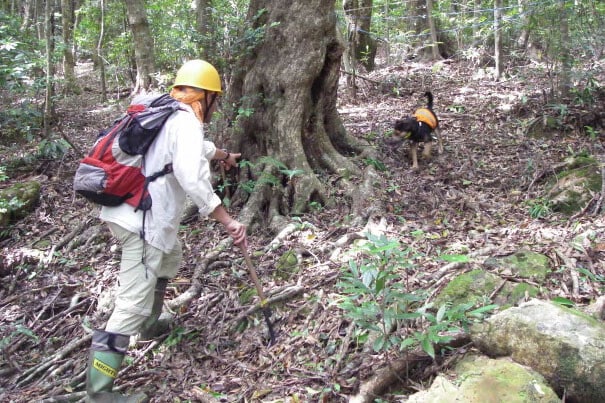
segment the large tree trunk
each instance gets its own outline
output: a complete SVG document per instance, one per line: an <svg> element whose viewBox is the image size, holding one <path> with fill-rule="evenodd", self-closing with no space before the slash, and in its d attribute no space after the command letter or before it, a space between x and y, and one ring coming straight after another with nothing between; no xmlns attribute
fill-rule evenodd
<svg viewBox="0 0 605 403"><path fill-rule="evenodd" d="M152 75L155 71L154 48L154 44L146 14L145 4L144 0L127 0L126 2L128 21L132 31L136 65L137 71L134 93L143 92L149 90L152 86Z"/></svg>
<svg viewBox="0 0 605 403"><path fill-rule="evenodd" d="M248 179L256 182L256 187L241 214L241 220L250 224L261 210L265 212L275 230L283 223L282 216L305 212L311 202L327 203L332 184L320 179L316 173L322 173L322 179L330 178L334 183L345 184L350 175L358 173L358 168L342 154L360 153L361 149L347 135L336 109L337 89L343 45L337 38L334 1L310 0L297 0L289 4L280 0L252 0L249 9L249 26L264 35L240 61L234 72L230 93L232 104L238 105L237 110L251 112L251 116L239 115L239 135L234 146L242 153L244 158L256 164L241 181Z"/></svg>

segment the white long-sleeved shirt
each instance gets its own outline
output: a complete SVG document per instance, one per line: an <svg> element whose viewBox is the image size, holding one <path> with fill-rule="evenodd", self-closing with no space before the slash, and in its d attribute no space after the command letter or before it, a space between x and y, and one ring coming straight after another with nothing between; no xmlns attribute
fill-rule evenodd
<svg viewBox="0 0 605 403"><path fill-rule="evenodd" d="M222 202L214 192L211 182L210 161L217 150L213 143L205 140L202 126L195 116L190 106L182 103L183 110L179 110L170 116L145 156L143 172L146 176L162 170L166 164L172 163L173 172L158 178L149 184L149 190L152 200L152 206L145 216L145 240L153 246L167 253L174 247L181 217L185 206L186 195L189 195L198 208L201 215L207 216ZM139 234L142 228L144 214L140 211L135 212L132 206L124 203L116 207L102 207L100 216L102 220L115 223L130 231Z"/></svg>

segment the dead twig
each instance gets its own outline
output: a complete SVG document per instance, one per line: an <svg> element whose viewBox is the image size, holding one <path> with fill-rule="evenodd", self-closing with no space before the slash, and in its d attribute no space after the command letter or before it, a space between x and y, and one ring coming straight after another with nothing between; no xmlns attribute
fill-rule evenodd
<svg viewBox="0 0 605 403"><path fill-rule="evenodd" d="M277 294L267 299L265 304L272 304L285 301L290 299L294 296L299 294L305 291L305 287L299 286L291 286L280 289L282 290L273 291ZM234 319L235 326L236 326L247 317L252 315L262 309L262 308L259 304L255 304L247 309L246 311L239 315Z"/></svg>
<svg viewBox="0 0 605 403"><path fill-rule="evenodd" d="M571 258L570 258L559 249L555 249L556 254L563 262L565 266L569 268L572 281L572 297L575 299L579 298L579 280L578 275L575 264Z"/></svg>

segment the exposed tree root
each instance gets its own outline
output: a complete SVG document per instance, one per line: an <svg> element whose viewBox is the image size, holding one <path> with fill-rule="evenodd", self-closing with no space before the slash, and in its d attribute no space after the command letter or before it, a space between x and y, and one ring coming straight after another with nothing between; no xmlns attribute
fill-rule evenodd
<svg viewBox="0 0 605 403"><path fill-rule="evenodd" d="M208 272L212 263L218 260L220 254L231 244L231 240L229 239L219 245L202 259L197 265L191 279L191 285L186 291L173 299L165 302L166 307L172 311L176 311L183 307L188 306L193 299L197 298L201 294L202 288L202 278L204 274Z"/></svg>
<svg viewBox="0 0 605 403"><path fill-rule="evenodd" d="M358 393L349 399L349 403L370 403L387 391L391 387L397 383L402 382L408 379L408 375L430 365L433 359L425 353L420 351L416 351L408 353L403 357L376 371L374 376L361 385ZM455 338L446 345L441 345L441 347L450 347L457 348L470 343L470 336L465 333L459 333L453 336ZM414 377L415 380L424 379L436 373L451 362L448 360L436 366L435 368L431 367L427 370L423 370L422 377Z"/></svg>
<svg viewBox="0 0 605 403"><path fill-rule="evenodd" d="M54 371L52 370L61 364L61 361L74 351L79 350L85 345L90 344L92 336L92 334L88 334L81 338L73 341L40 364L31 368L24 372L17 382L17 386L22 386L34 381L40 380Z"/></svg>

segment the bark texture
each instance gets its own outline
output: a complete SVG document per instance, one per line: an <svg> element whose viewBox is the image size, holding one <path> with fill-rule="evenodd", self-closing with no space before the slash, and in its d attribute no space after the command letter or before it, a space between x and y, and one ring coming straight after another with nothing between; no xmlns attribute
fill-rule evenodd
<svg viewBox="0 0 605 403"><path fill-rule="evenodd" d="M242 212L244 221L252 221L255 212L264 211L271 220L287 214L298 214L307 210L310 202L328 203L329 184L319 178L318 173L325 179L328 175L346 178L357 172L357 167L344 155L361 151L347 135L336 108L338 81L343 45L337 38L334 1L296 1L289 4L279 0L252 0L249 11L248 53L242 57L234 72L230 93L237 110L247 111L246 117L238 116L239 137L236 145L246 159L258 164L246 174L258 184L248 203L250 207ZM279 178L279 183L262 181L269 178ZM282 224L274 222L277 229ZM269 162L275 159L279 164Z"/></svg>
<svg viewBox="0 0 605 403"><path fill-rule="evenodd" d="M133 36L133 40L137 73L134 91L135 94L150 89L152 85L152 75L155 71L154 48L154 44L146 14L145 2L142 0L129 0L124 3L126 3L128 20Z"/></svg>
<svg viewBox="0 0 605 403"><path fill-rule="evenodd" d="M369 72L374 70L375 64L375 58L377 50L377 45L376 41L371 35L371 25L373 5L373 0L343 0L343 6L347 23L348 40L346 57L349 59L347 64L354 65L359 62Z"/></svg>
<svg viewBox="0 0 605 403"><path fill-rule="evenodd" d="M63 51L63 62L64 76L66 83L64 93L79 93L79 88L76 80L75 71L75 60L73 50L73 38L74 16L74 0L61 0L62 22L62 32L64 48Z"/></svg>

